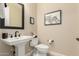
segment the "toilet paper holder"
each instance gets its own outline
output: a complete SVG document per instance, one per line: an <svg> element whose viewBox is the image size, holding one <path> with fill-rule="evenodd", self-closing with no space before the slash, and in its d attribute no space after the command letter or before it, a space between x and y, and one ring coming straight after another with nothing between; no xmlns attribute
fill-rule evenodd
<svg viewBox="0 0 79 59"><path fill-rule="evenodd" d="M49 45L50 44L54 43L54 40L48 40Z"/></svg>

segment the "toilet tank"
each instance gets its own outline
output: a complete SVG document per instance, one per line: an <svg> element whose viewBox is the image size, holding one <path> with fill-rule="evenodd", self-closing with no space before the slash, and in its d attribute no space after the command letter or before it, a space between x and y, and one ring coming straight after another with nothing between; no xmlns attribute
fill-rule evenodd
<svg viewBox="0 0 79 59"><path fill-rule="evenodd" d="M39 39L37 38L33 38L30 42L30 46L34 46L38 45L39 41Z"/></svg>

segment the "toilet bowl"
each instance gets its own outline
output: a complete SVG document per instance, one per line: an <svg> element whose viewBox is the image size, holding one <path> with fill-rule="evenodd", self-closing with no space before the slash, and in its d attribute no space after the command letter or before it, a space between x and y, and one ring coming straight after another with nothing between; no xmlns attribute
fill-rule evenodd
<svg viewBox="0 0 79 59"><path fill-rule="evenodd" d="M39 42L38 38L34 38L30 43L30 46L34 47L34 50L33 55L36 56L34 55L39 56L46 56L48 52L48 48L49 48L47 45L43 44L38 44Z"/></svg>
<svg viewBox="0 0 79 59"><path fill-rule="evenodd" d="M38 44L40 45L36 45L35 48L37 48L38 52L39 55L42 56L46 56L48 52L48 48L49 48L47 45L43 44Z"/></svg>

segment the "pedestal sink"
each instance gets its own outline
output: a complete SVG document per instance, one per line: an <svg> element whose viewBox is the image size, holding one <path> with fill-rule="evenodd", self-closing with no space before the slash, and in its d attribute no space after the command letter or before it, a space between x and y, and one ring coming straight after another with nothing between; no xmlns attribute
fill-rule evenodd
<svg viewBox="0 0 79 59"><path fill-rule="evenodd" d="M14 55L19 56L24 56L25 54L25 45L28 41L32 40L33 37L31 36L22 36L20 37L16 37L4 39L1 39L3 42L9 45L14 45L15 46L15 50L16 54Z"/></svg>

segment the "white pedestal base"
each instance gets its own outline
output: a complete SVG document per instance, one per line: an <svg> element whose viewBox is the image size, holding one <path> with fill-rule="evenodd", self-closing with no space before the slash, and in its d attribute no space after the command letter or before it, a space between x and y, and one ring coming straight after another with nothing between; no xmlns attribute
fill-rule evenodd
<svg viewBox="0 0 79 59"><path fill-rule="evenodd" d="M15 55L18 56L25 56L25 44L22 44L15 46Z"/></svg>

